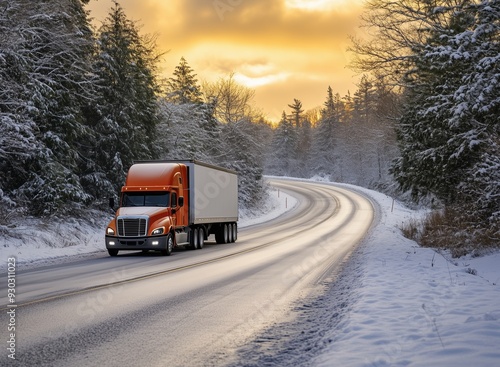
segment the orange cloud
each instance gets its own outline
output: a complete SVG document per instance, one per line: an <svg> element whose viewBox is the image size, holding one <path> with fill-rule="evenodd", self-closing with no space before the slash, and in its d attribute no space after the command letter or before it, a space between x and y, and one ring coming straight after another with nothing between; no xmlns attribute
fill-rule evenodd
<svg viewBox="0 0 500 367"><path fill-rule="evenodd" d="M135 0L121 0L121 4L129 18L143 24L142 32L158 34L158 45L161 50L170 50L165 59L165 71L171 74L181 57L185 57L200 79L212 81L234 72L236 80L256 90L256 102L272 119L279 119L282 110L296 98L301 99L305 108L312 108L322 103L328 86L342 94L354 89L352 75L346 68L347 58L348 35L356 32L361 8L359 0L171 0L146 0L139 2ZM89 6L95 18L102 20L112 5L111 0L91 1Z"/></svg>

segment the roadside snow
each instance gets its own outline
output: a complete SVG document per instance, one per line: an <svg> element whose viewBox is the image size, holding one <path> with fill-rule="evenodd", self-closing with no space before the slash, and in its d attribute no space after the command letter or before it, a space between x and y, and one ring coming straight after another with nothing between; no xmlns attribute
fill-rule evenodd
<svg viewBox="0 0 500 367"><path fill-rule="evenodd" d="M322 345L327 345L311 365L317 366L477 366L495 366L500 362L500 252L495 252L482 257L453 259L432 249L419 247L416 243L403 237L399 228L402 223L425 214L423 211L412 211L383 194L354 186L342 185L365 193L380 205L380 221L353 258L354 269L346 269L347 274L357 279L355 289L350 290L349 300L351 304L339 323L320 338ZM336 298L327 299L331 309L339 303Z"/></svg>
<svg viewBox="0 0 500 367"><path fill-rule="evenodd" d="M18 269L55 263L64 258L77 257L83 255L105 251L104 242L104 231L110 216L100 212L94 212L93 219L86 221L75 219L65 220L53 219L49 221L32 218L25 219L17 223L16 227L9 228L8 232L11 236L0 235L0 243L1 255L0 272L5 272L7 267L7 258L15 256Z"/></svg>
<svg viewBox="0 0 500 367"><path fill-rule="evenodd" d="M266 222L276 218L294 207L297 203L297 199L290 195L271 187L268 198L258 212L254 212L243 209L239 211L239 220L238 224L239 228L242 228L253 225Z"/></svg>

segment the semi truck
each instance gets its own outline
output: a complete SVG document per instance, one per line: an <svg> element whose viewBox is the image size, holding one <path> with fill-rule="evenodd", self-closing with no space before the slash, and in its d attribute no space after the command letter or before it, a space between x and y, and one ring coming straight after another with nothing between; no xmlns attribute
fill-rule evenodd
<svg viewBox="0 0 500 367"><path fill-rule="evenodd" d="M238 178L236 172L194 160L164 161L145 161L135 162L129 169L124 186L121 189L119 207L106 229L105 238L106 247L110 256L116 256L119 251L158 251L168 257L176 246L184 246L193 249L201 249L209 236L213 234L217 243L231 243L237 241L238 201ZM110 204L114 209L114 201L110 199Z"/></svg>

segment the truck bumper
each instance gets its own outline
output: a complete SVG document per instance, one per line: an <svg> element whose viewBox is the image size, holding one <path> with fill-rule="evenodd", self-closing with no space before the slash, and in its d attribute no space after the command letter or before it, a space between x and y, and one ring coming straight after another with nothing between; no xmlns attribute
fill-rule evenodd
<svg viewBox="0 0 500 367"><path fill-rule="evenodd" d="M105 236L106 248L109 249L113 249L122 251L125 250L137 251L144 250L154 250L159 251L167 249L167 236L144 237L136 238L125 238L121 237Z"/></svg>

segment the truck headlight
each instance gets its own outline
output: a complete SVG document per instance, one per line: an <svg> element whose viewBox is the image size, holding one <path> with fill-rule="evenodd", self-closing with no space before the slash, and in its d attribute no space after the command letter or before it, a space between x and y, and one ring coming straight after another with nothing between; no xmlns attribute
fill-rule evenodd
<svg viewBox="0 0 500 367"><path fill-rule="evenodd" d="M107 234L110 235L114 235L115 233L115 232L112 228L108 227L107 230Z"/></svg>
<svg viewBox="0 0 500 367"><path fill-rule="evenodd" d="M161 228L157 228L152 231L152 235L160 235L164 233L164 227L159 227Z"/></svg>

